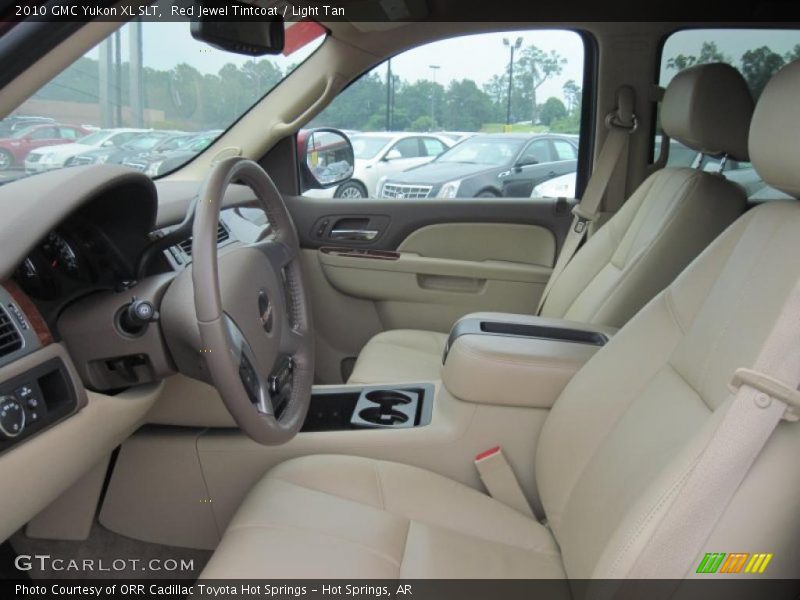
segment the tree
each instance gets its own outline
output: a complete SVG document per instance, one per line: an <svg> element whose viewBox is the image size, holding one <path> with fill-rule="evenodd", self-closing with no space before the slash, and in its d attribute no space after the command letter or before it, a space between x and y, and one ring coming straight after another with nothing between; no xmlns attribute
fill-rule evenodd
<svg viewBox="0 0 800 600"><path fill-rule="evenodd" d="M403 82L398 85L395 95L395 110L405 113L412 123L425 115L431 121L430 130L436 127L437 123L441 123L445 102L445 90L442 85L424 80L420 80L412 84Z"/></svg>
<svg viewBox="0 0 800 600"><path fill-rule="evenodd" d="M539 87L551 77L559 75L567 61L555 51L546 52L531 44L523 50L518 64L521 72L520 80L526 84L530 90L531 123L535 125L538 120L538 106L536 98L536 93Z"/></svg>
<svg viewBox="0 0 800 600"><path fill-rule="evenodd" d="M166 117L175 116L184 119L190 119L197 114L199 99L202 93L199 82L202 78L199 72L192 66L185 63L180 63L169 72L169 86L172 103L171 110L165 111Z"/></svg>
<svg viewBox="0 0 800 600"><path fill-rule="evenodd" d="M355 81L336 97L331 104L314 119L309 127L324 126L364 130L381 130L385 128L386 100L386 87L385 80L377 72L372 72Z"/></svg>
<svg viewBox="0 0 800 600"><path fill-rule="evenodd" d="M414 120L409 126L407 130L414 132L427 132L434 131L437 125L429 115L421 115Z"/></svg>
<svg viewBox="0 0 800 600"><path fill-rule="evenodd" d="M800 59L800 44L796 44L791 51L786 53L784 58L787 63Z"/></svg>
<svg viewBox="0 0 800 600"><path fill-rule="evenodd" d="M567 104L566 105L568 113L580 113L580 111L582 100L582 88L573 80L569 80L563 84L562 89Z"/></svg>
<svg viewBox="0 0 800 600"><path fill-rule="evenodd" d="M505 121L508 104L508 67L503 74L495 75L482 88L492 102L492 116L490 120L494 122ZM530 97L530 90L518 75L519 71L515 66L515 74L512 91L510 118L511 123L524 120L529 117Z"/></svg>
<svg viewBox="0 0 800 600"><path fill-rule="evenodd" d="M539 113L541 123L549 127L555 120L564 118L568 115L567 110L563 102L557 98L551 96L541 107Z"/></svg>
<svg viewBox="0 0 800 600"><path fill-rule="evenodd" d="M698 56L680 54L667 60L667 68L680 71L695 65L717 62L731 63L732 59L721 52L718 48L715 42L703 42Z"/></svg>
<svg viewBox="0 0 800 600"><path fill-rule="evenodd" d="M478 131L484 123L489 122L493 113L491 99L485 92L478 88L475 82L471 80L465 79L459 82L453 80L447 89L446 102L446 109L442 119L442 123L445 129L461 131Z"/></svg>
<svg viewBox="0 0 800 600"><path fill-rule="evenodd" d="M762 47L750 50L744 53L741 59L741 71L751 90L755 98L759 97L765 86L774 73L778 71L785 63L784 57L774 52L767 45Z"/></svg>

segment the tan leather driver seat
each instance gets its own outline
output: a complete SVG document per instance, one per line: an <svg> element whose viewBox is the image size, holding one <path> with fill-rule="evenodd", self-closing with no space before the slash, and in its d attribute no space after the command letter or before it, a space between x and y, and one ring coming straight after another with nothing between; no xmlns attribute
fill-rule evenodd
<svg viewBox="0 0 800 600"><path fill-rule="evenodd" d="M746 200L743 189L719 175L688 168L665 168L654 173L638 188L615 216L584 244L554 284L542 308L541 315L617 327L622 326L742 213ZM667 89L662 106L662 126L669 136L700 152L727 155L738 160L747 160L747 140L753 103L745 81L735 69L725 64L709 64L688 69L675 76ZM390 330L374 336L362 349L349 380L353 383L376 383L392 381L422 381L440 378L441 360L447 337L445 333L414 330Z"/></svg>
<svg viewBox="0 0 800 600"><path fill-rule="evenodd" d="M348 577L625 577L669 505L667 493L682 481L729 398L728 384L736 368L752 365L788 294L800 277L800 203L775 201L748 212L718 238L671 285L659 294L574 376L556 402L541 431L535 459L536 479L548 528L463 484L418 468L364 458L341 456L311 456L289 461L270 471L245 500L204 572L203 578ZM800 423L781 421L718 520L702 552L773 552L767 577L797 577L800 560ZM800 102L800 61L783 69L765 89L753 118L750 149L753 164L767 182L796 197L800 195Z"/></svg>

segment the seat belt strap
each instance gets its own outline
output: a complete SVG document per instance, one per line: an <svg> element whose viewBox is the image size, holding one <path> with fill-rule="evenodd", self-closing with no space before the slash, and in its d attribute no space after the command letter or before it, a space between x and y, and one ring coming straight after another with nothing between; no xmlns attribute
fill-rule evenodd
<svg viewBox="0 0 800 600"><path fill-rule="evenodd" d="M552 272L539 301L536 314L540 314L546 300L555 283L577 251L590 226L597 218L600 206L616 167L628 153L629 136L638 128L638 122L633 110L635 97L633 89L629 86L621 86L617 93L617 108L606 116L605 124L609 131L599 154L594 170L581 200L572 210L574 217Z"/></svg>
<svg viewBox="0 0 800 600"><path fill-rule="evenodd" d="M475 458L475 465L484 484L491 497L527 516L535 518L532 510L511 467L499 446L478 454Z"/></svg>
<svg viewBox="0 0 800 600"><path fill-rule="evenodd" d="M739 486L781 420L800 421L800 298L800 281L789 296L773 329L763 345L752 369L737 369L731 382L732 396L718 410L725 411L709 440L673 496L672 502L628 574L627 578L683 578L697 566L697 558Z"/></svg>

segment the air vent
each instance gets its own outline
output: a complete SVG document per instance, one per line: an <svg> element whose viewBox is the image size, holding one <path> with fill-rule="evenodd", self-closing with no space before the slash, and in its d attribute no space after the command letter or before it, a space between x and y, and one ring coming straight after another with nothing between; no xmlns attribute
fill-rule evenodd
<svg viewBox="0 0 800 600"><path fill-rule="evenodd" d="M192 254L192 244L193 238L191 236L177 244L180 249L187 257L191 258ZM220 245L229 239L229 233L225 226L220 221L217 231L217 244Z"/></svg>
<svg viewBox="0 0 800 600"><path fill-rule="evenodd" d="M0 307L0 357L8 355L22 348L23 344L22 337L6 311L1 305Z"/></svg>

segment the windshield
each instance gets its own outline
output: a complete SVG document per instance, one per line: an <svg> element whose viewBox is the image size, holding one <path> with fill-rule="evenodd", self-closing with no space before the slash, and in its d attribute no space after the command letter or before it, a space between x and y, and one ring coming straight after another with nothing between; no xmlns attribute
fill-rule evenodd
<svg viewBox="0 0 800 600"><path fill-rule="evenodd" d="M39 127L33 126L26 127L17 131L11 135L12 138L17 139L25 138L36 129Z"/></svg>
<svg viewBox="0 0 800 600"><path fill-rule="evenodd" d="M104 140L106 140L109 134L105 131L96 131L98 132L91 133L77 140L76 143L92 146L100 145Z"/></svg>
<svg viewBox="0 0 800 600"><path fill-rule="evenodd" d="M486 139L473 138L465 141L440 155L435 161L448 163L482 164L499 166L510 162L517 153L524 141L492 138Z"/></svg>
<svg viewBox="0 0 800 600"><path fill-rule="evenodd" d="M152 176L159 176L180 167L209 145L308 57L323 42L325 30L311 21L301 27L291 21L285 24L286 54L252 57L226 52L194 39L191 34L189 22L133 21L125 24L69 66L20 105L9 118L0 122L0 134L21 117L47 119L57 133L20 152L20 156L0 169L0 183L46 171L82 164L80 147L67 146L68 141L98 147L108 140L115 145L139 151L142 155L134 167ZM76 140L66 125L100 130ZM163 158L159 151L176 152L181 149L183 156L164 165L157 165ZM129 157L117 152L108 161L123 164ZM158 144L183 133L172 143L161 148ZM5 136L24 137L21 130ZM48 152L50 146L59 147L58 152Z"/></svg>
<svg viewBox="0 0 800 600"><path fill-rule="evenodd" d="M354 136L351 139L355 158L362 159L371 159L392 139L388 137Z"/></svg>
<svg viewBox="0 0 800 600"><path fill-rule="evenodd" d="M164 136L148 136L146 135L135 138L123 145L127 149L144 150L152 148L165 139Z"/></svg>

